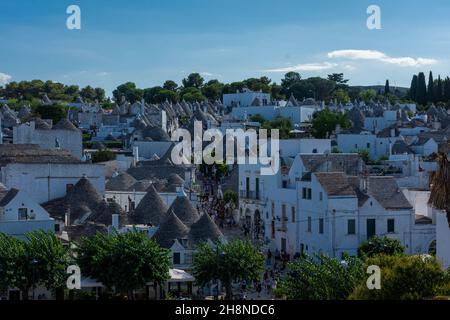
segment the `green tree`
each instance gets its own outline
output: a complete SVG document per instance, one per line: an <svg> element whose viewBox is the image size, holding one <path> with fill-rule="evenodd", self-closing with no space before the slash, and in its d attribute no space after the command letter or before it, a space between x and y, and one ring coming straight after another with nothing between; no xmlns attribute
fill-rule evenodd
<svg viewBox="0 0 450 320"><path fill-rule="evenodd" d="M286 96L288 92L292 85L301 81L301 76L299 73L290 71L292 72L285 73L284 79L281 80L281 86L284 94L285 92Z"/></svg>
<svg viewBox="0 0 450 320"><path fill-rule="evenodd" d="M359 93L359 98L363 100L366 103L370 102L370 101L375 99L377 95L376 91L371 89L367 90L364 90Z"/></svg>
<svg viewBox="0 0 450 320"><path fill-rule="evenodd" d="M345 300L355 287L365 276L363 266L363 262L358 258L345 255L342 261L336 259L325 255L320 255L310 256L304 255L288 264L286 275L281 279L275 292L276 296L292 300Z"/></svg>
<svg viewBox="0 0 450 320"><path fill-rule="evenodd" d="M95 101L96 97L97 97L97 93L95 89L88 85L85 88L81 89L80 95L84 100L92 102Z"/></svg>
<svg viewBox="0 0 450 320"><path fill-rule="evenodd" d="M441 78L439 74L435 87L434 100L435 103L442 102L443 100L443 83Z"/></svg>
<svg viewBox="0 0 450 320"><path fill-rule="evenodd" d="M444 79L443 92L443 100L448 103L450 100L450 78L448 77L446 77L445 81Z"/></svg>
<svg viewBox="0 0 450 320"><path fill-rule="evenodd" d="M365 241L359 246L358 251L358 257L372 257L380 254L391 255L401 255L405 253L405 248L399 240L386 237L381 237L375 236Z"/></svg>
<svg viewBox="0 0 450 320"><path fill-rule="evenodd" d="M266 119L259 114L255 114L250 117L250 121L255 122L260 122L258 123L262 124L267 121L266 120Z"/></svg>
<svg viewBox="0 0 450 320"><path fill-rule="evenodd" d="M417 92L418 80L418 76L416 75L414 75L411 81L411 83L409 93L409 98L413 101L417 101Z"/></svg>
<svg viewBox="0 0 450 320"><path fill-rule="evenodd" d="M115 101L120 102L123 96L124 98L131 103L133 103L142 99L143 95L143 90L140 89L136 87L135 83L131 82L127 82L118 86L113 92L113 94Z"/></svg>
<svg viewBox="0 0 450 320"><path fill-rule="evenodd" d="M211 101L213 101L221 99L224 86L225 85L219 82L219 81L214 79L209 81L205 84L201 90L202 94Z"/></svg>
<svg viewBox="0 0 450 320"><path fill-rule="evenodd" d="M237 193L232 190L226 190L224 193L224 201L227 203L232 203L236 208L238 205L238 197Z"/></svg>
<svg viewBox="0 0 450 320"><path fill-rule="evenodd" d="M204 80L199 73L192 73L188 75L188 77L183 79L182 82L184 88L188 88L191 87L199 89L201 88L204 82Z"/></svg>
<svg viewBox="0 0 450 320"><path fill-rule="evenodd" d="M389 80L386 80L384 92L384 95L387 96L391 93L390 89Z"/></svg>
<svg viewBox="0 0 450 320"><path fill-rule="evenodd" d="M112 151L107 149L103 149L95 152L91 154L91 158L93 163L105 162L109 161L117 159L116 158L116 154Z"/></svg>
<svg viewBox="0 0 450 320"><path fill-rule="evenodd" d="M36 108L35 112L43 119L51 119L55 125L57 123L62 119L67 117L67 109L65 106L57 104L52 104L54 105L40 105Z"/></svg>
<svg viewBox="0 0 450 320"><path fill-rule="evenodd" d="M169 278L169 269L171 263L168 250L162 248L154 241L147 238L147 234L135 230L123 233L115 233L106 235L98 233L96 236L82 239L77 250L77 261L84 274L96 279L101 282L110 289L114 288L116 293L128 294L129 298L134 299L133 291L145 287L146 283L154 281L161 285L166 280Z"/></svg>
<svg viewBox="0 0 450 320"><path fill-rule="evenodd" d="M339 112L335 112L330 110L327 108L315 113L313 117L312 124L312 134L315 138L322 139L326 138L328 136L336 129L336 125L340 125L342 128L346 128L350 127L350 123L345 114Z"/></svg>
<svg viewBox="0 0 450 320"><path fill-rule="evenodd" d="M420 72L418 75L417 85L416 102L421 105L425 106L427 102L427 90L425 76L423 72Z"/></svg>
<svg viewBox="0 0 450 320"><path fill-rule="evenodd" d="M435 92L433 74L431 70L429 74L429 75L427 91L427 102L432 103L434 102L434 94Z"/></svg>
<svg viewBox="0 0 450 320"><path fill-rule="evenodd" d="M47 289L51 290L57 293L57 298L61 297L62 288L66 285L67 276L66 271L70 261L68 250L55 235L54 233L40 230L26 234L26 241L20 240L6 234L0 233L0 288L5 289L15 287L19 288L22 292L22 299L28 299L28 293L31 288L39 284L45 285Z"/></svg>
<svg viewBox="0 0 450 320"><path fill-rule="evenodd" d="M226 295L227 299L231 299L233 295L232 288L233 281L251 281L260 277L263 270L264 257L249 241L237 240L233 240L227 243L216 243L215 247L205 242L198 245L193 256L193 273L199 286L204 286L211 281L220 280L226 289Z"/></svg>
<svg viewBox="0 0 450 320"><path fill-rule="evenodd" d="M365 266L375 265L380 267L381 271L381 289L377 290L369 290L366 283L366 279L361 280L349 297L352 300L416 300L433 297L441 286L445 280L444 274L442 268L437 259L433 257L417 256L409 256L405 255L401 256L378 255L368 259Z"/></svg>
<svg viewBox="0 0 450 320"><path fill-rule="evenodd" d="M28 292L37 282L37 278L33 276L33 259L28 253L25 242L0 232L0 290L6 290L10 288L17 288L21 290L22 294L22 299L28 300Z"/></svg>
<svg viewBox="0 0 450 320"><path fill-rule="evenodd" d="M198 102L206 100L206 98L199 89L198 89L194 87L188 87L181 90L181 98L186 101L189 102L194 102L198 101Z"/></svg>
<svg viewBox="0 0 450 320"><path fill-rule="evenodd" d="M40 230L29 233L26 236L26 248L29 256L36 260L35 267L36 277L39 283L43 284L49 290L51 290L56 293L57 298L62 297L63 299L63 290L66 285L67 275L66 270L70 263L71 259L69 255L68 247L63 245L53 232L48 232Z"/></svg>
<svg viewBox="0 0 450 320"><path fill-rule="evenodd" d="M166 80L163 85L163 88L167 90L174 91L176 91L178 88L178 84L175 82L171 80Z"/></svg>
<svg viewBox="0 0 450 320"><path fill-rule="evenodd" d="M348 92L342 89L338 89L333 92L332 98L337 100L340 104L341 103L345 104L349 102L350 100L348 93Z"/></svg>

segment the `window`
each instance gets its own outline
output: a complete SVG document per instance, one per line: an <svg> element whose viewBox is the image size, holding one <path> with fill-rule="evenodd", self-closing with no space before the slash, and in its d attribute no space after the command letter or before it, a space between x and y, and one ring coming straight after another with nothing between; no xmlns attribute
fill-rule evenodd
<svg viewBox="0 0 450 320"><path fill-rule="evenodd" d="M246 177L246 198L249 198L250 188L250 178L248 177Z"/></svg>
<svg viewBox="0 0 450 320"><path fill-rule="evenodd" d="M319 234L323 234L324 232L324 220L325 219L321 218L319 220Z"/></svg>
<svg viewBox="0 0 450 320"><path fill-rule="evenodd" d="M60 223L59 225L58 223L54 225L54 229L55 233L61 232L60 231Z"/></svg>
<svg viewBox="0 0 450 320"><path fill-rule="evenodd" d="M282 218L281 216L283 222L285 222L287 220L286 211L286 206L287 205L283 204L281 206L281 214Z"/></svg>
<svg viewBox="0 0 450 320"><path fill-rule="evenodd" d="M355 149L358 149L358 144L355 144Z"/></svg>
<svg viewBox="0 0 450 320"><path fill-rule="evenodd" d="M296 220L296 216L295 207L291 207L291 218L293 223L295 223Z"/></svg>
<svg viewBox="0 0 450 320"><path fill-rule="evenodd" d="M367 239L369 239L376 235L376 220L374 219L367 219L366 224L367 235Z"/></svg>
<svg viewBox="0 0 450 320"><path fill-rule="evenodd" d="M255 181L256 199L259 199L259 178L256 178Z"/></svg>
<svg viewBox="0 0 450 320"><path fill-rule="evenodd" d="M312 152L314 154L316 154L318 152L317 149L313 149Z"/></svg>
<svg viewBox="0 0 450 320"><path fill-rule="evenodd" d="M367 143L367 148L370 149L370 143Z"/></svg>
<svg viewBox="0 0 450 320"><path fill-rule="evenodd" d="M312 196L312 192L311 188L302 188L302 198L304 199L311 200Z"/></svg>
<svg viewBox="0 0 450 320"><path fill-rule="evenodd" d="M283 180L282 183L282 188L286 189L288 185L288 182L285 180Z"/></svg>
<svg viewBox="0 0 450 320"><path fill-rule="evenodd" d="M27 220L28 218L28 212L27 208L19 208L18 211L18 219L21 220Z"/></svg>
<svg viewBox="0 0 450 320"><path fill-rule="evenodd" d="M387 222L387 232L390 233L394 233L395 231L395 219L388 219Z"/></svg>
<svg viewBox="0 0 450 320"><path fill-rule="evenodd" d="M176 265L181 263L180 254L179 252L174 252L173 255L173 264Z"/></svg>
<svg viewBox="0 0 450 320"><path fill-rule="evenodd" d="M309 232L313 232L311 231L312 229L312 218L310 217L308 217L308 221L307 230Z"/></svg>
<svg viewBox="0 0 450 320"><path fill-rule="evenodd" d="M323 201L323 193L321 192L320 191L319 196L320 201Z"/></svg>
<svg viewBox="0 0 450 320"><path fill-rule="evenodd" d="M356 223L355 219L349 219L348 222L347 230L347 234L352 235L354 235L356 232Z"/></svg>

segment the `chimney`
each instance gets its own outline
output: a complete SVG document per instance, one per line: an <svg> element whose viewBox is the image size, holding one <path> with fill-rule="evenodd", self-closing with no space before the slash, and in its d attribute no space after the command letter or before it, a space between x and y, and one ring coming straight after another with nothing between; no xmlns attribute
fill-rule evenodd
<svg viewBox="0 0 450 320"><path fill-rule="evenodd" d="M139 160L139 154L138 150L139 150L138 146L133 146L133 166L136 166Z"/></svg>
<svg viewBox="0 0 450 320"><path fill-rule="evenodd" d="M119 214L112 214L112 227L116 229L117 230L119 230Z"/></svg>
<svg viewBox="0 0 450 320"><path fill-rule="evenodd" d="M71 211L70 206L68 210L65 214L65 226L69 226L70 224L70 209Z"/></svg>

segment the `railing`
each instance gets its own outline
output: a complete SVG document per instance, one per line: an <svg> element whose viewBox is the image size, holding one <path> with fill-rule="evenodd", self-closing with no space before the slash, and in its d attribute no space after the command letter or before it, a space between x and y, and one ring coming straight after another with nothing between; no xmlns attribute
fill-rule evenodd
<svg viewBox="0 0 450 320"><path fill-rule="evenodd" d="M259 200L260 200L261 197L260 192L252 191L240 190L239 195L241 199Z"/></svg>

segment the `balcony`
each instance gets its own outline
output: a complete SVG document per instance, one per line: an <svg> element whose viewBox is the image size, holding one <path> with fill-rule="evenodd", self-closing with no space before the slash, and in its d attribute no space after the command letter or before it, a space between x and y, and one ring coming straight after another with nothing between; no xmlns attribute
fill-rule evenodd
<svg viewBox="0 0 450 320"><path fill-rule="evenodd" d="M252 191L241 190L240 189L239 194L240 199L255 200L261 200L261 197L260 192Z"/></svg>

